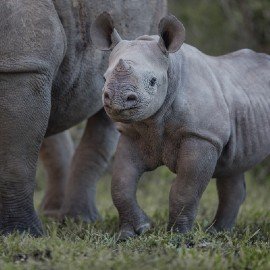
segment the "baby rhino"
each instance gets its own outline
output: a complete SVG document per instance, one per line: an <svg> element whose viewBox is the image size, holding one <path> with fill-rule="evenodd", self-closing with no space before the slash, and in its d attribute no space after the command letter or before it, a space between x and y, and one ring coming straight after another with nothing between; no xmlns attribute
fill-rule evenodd
<svg viewBox="0 0 270 270"><path fill-rule="evenodd" d="M228 230L232 228L240 206L245 198L245 187L244 172L265 158L270 152L270 56L245 49L218 57L212 57L204 54L195 48L183 43L185 36L184 26L173 16L167 16L159 22L159 36L143 36L131 41L122 40L113 26L113 22L108 14L104 13L97 18L91 29L93 42L102 50L112 50L107 71L104 76L106 81L103 91L103 100L106 111L110 118L120 123L121 138L119 142L114 164L112 184L112 196L119 213L121 238L126 238L143 232L150 227L149 219L137 203L135 194L139 178L146 171L152 170L164 164L173 172L177 174L169 195L169 216L168 229L182 233L191 229L195 218L200 198L211 178L216 178L219 201L218 209L212 224L214 230Z"/></svg>

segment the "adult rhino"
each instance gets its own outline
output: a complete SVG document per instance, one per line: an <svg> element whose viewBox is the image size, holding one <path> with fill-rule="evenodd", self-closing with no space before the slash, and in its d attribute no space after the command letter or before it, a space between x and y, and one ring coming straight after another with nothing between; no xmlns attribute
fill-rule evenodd
<svg viewBox="0 0 270 270"><path fill-rule="evenodd" d="M35 1L31 0L9 0L0 2L0 121L1 125L0 132L0 231L4 234L15 231L26 231L36 236L43 233L42 225L35 211L33 203L34 181L39 150L44 138L59 133L88 118L84 134L73 159L66 193L61 213L76 217L80 216L86 221L95 220L98 215L95 204L95 183L105 168L114 150L118 135L114 126L105 115L102 109L101 92L107 59L107 54L94 50L89 34L89 27L95 16L103 11L109 11L115 19L115 24L122 34L130 38L145 32L151 33L160 17L166 13L166 0L135 0L131 1L117 0L113 1L61 0L54 1L50 0ZM72 151L65 157L62 150L58 148L57 139L64 144L69 144L68 138L63 133L44 143L41 155L49 168L50 152L44 151L50 147L62 155L58 167L66 171ZM49 191L55 194L47 194L43 206L50 210L59 207L59 195L64 185L53 186L55 176L52 172ZM48 199L57 201L51 204ZM66 177L65 173L58 177Z"/></svg>

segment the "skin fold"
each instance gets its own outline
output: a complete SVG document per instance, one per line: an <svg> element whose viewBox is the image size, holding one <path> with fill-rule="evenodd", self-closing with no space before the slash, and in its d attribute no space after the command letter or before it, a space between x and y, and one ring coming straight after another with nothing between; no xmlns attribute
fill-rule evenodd
<svg viewBox="0 0 270 270"><path fill-rule="evenodd" d="M159 22L159 36L142 36L132 41L122 40L119 35L115 40L117 31L112 25L110 15L104 12L95 22L92 27L92 39L97 48L106 49L103 40L107 40L107 49L111 51L108 68L104 75L106 80L103 90L103 101L106 112L113 121L117 122L121 133L115 157L112 180L112 197L119 214L120 240L142 233L150 228L150 220L139 206L136 199L136 188L141 175L146 171L150 171L164 164L177 175L169 195L169 213L168 230L183 233L191 229L195 219L200 199L211 178L216 178L219 203L216 215L211 226L212 231L229 230L233 227L239 208L245 197L245 185L244 172L265 158L270 152L269 131L270 77L269 79L270 56L245 49L217 57L208 56L191 46L184 44L185 32L183 25L173 16L166 16ZM112 26L104 29L106 23Z"/></svg>
<svg viewBox="0 0 270 270"><path fill-rule="evenodd" d="M110 12L115 19L115 23L121 33L131 38L144 32L154 33L156 24L167 11L165 0L138 1L110 0L99 1L81 0L44 0L40 1L28 0L15 1L8 0L0 2L0 120L1 124L0 135L0 233L5 234L15 231L26 232L36 236L41 235L44 231L33 205L33 197L37 159L39 154L47 171L48 187L40 209L45 213L54 215L60 210L60 216L68 216L94 222L99 216L95 201L95 188L96 182L103 172L115 150L119 135L114 125L104 112L101 97L101 91L104 80L103 75L108 62L108 53L99 51L94 48L90 36L90 26L97 15L104 11ZM83 136L75 152L65 130L86 119L87 123Z"/></svg>

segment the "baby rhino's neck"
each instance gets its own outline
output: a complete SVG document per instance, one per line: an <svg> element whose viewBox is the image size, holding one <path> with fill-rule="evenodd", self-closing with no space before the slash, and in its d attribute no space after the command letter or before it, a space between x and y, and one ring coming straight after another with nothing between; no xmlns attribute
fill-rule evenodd
<svg viewBox="0 0 270 270"><path fill-rule="evenodd" d="M140 155L146 166L149 170L153 170L158 167L162 165L166 165L171 171L176 172L176 164L177 154L179 146L178 141L173 137L177 136L173 128L171 128L168 122L165 124L164 117L154 121L147 121L131 124L121 124L123 135L129 137L136 150L139 150Z"/></svg>

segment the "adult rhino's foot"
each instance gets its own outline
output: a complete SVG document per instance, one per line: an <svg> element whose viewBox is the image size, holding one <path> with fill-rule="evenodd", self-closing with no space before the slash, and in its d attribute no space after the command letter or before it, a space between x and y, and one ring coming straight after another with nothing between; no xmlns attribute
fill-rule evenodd
<svg viewBox="0 0 270 270"><path fill-rule="evenodd" d="M128 239L129 238L144 234L146 232L151 228L151 224L150 220L144 212L141 212L140 214L135 217L134 215L133 218L130 222L121 222L120 220L119 227L119 232L118 241L123 241Z"/></svg>
<svg viewBox="0 0 270 270"><path fill-rule="evenodd" d="M39 213L43 216L54 219L55 220L59 220L60 214L60 209L39 209Z"/></svg>
<svg viewBox="0 0 270 270"><path fill-rule="evenodd" d="M222 231L222 230L217 229L213 226L210 226L206 228L205 231L210 234L214 235Z"/></svg>
<svg viewBox="0 0 270 270"><path fill-rule="evenodd" d="M2 215L0 213L0 233L4 235L5 235L16 232L23 233L28 233L36 238L45 234L45 231L38 217L35 213L30 216L24 216L26 217L12 215L12 213L8 213L10 214Z"/></svg>
<svg viewBox="0 0 270 270"><path fill-rule="evenodd" d="M219 224L214 221L213 221L211 225L210 226L206 228L206 232L212 234L216 234L220 232L228 232L232 230L234 225L234 223L233 222L229 224L225 224L228 226L224 226L224 224Z"/></svg>
<svg viewBox="0 0 270 270"><path fill-rule="evenodd" d="M52 194L46 194L43 199L40 205L38 210L41 214L45 216L54 218L58 218L63 201L63 196L55 196Z"/></svg>
<svg viewBox="0 0 270 270"><path fill-rule="evenodd" d="M93 203L89 205L85 206L74 204L73 204L68 203L63 205L59 213L59 217L62 221L66 218L71 218L75 220L76 221L82 221L88 223L95 222L102 219L101 215L99 213L95 204Z"/></svg>

